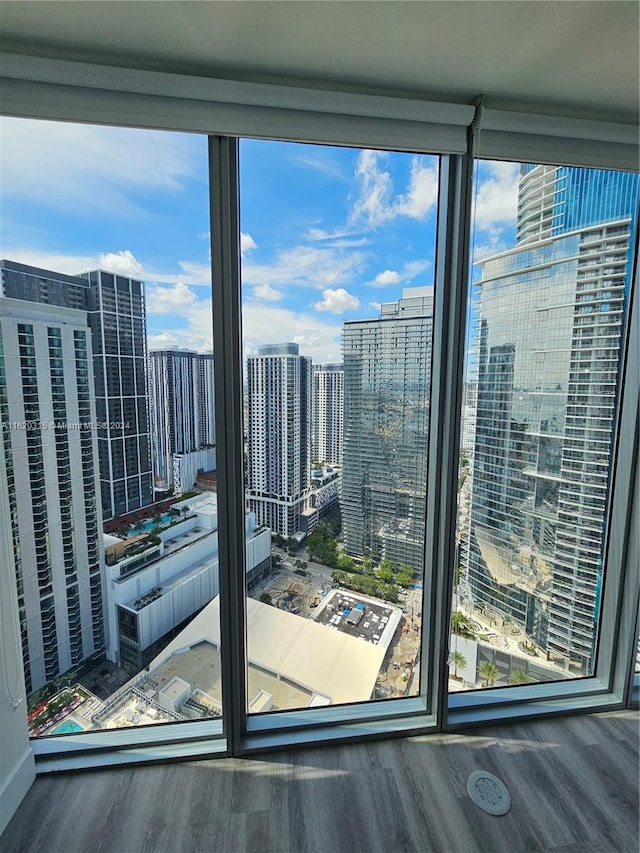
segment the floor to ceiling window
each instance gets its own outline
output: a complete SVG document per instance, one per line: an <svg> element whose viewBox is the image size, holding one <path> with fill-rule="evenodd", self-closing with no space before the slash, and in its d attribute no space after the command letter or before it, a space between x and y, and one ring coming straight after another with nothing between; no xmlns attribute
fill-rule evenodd
<svg viewBox="0 0 640 853"><path fill-rule="evenodd" d="M638 202L638 175L611 171L482 161L476 171L474 230L474 271L470 286L470 311L462 417L457 545L451 632L450 691L588 677L595 672L601 599L608 572L605 549L624 348L628 334Z"/></svg>
<svg viewBox="0 0 640 853"><path fill-rule="evenodd" d="M631 664L630 640L616 636L620 613L634 607L638 586L626 561L633 462L630 442L637 349L630 326L637 230L637 174L489 160L472 164L466 131L474 110L454 129L385 120L354 121L339 114L278 116L270 140L233 137L246 123L195 113L190 134L7 119L3 159L4 186L0 390L7 517L0 532L10 544L31 729L37 751L111 749L108 729L130 729L127 747L173 741L176 757L187 743L226 734L233 753L287 742L427 730L448 725L447 708L491 717L545 691L544 713L568 693L619 701L618 670Z"/></svg>
<svg viewBox="0 0 640 853"><path fill-rule="evenodd" d="M41 737L222 717L219 622L210 603L218 596L216 462L207 159L207 139L202 136L4 118L2 156L4 254L0 303L0 409L7 490L30 735Z"/></svg>
<svg viewBox="0 0 640 853"><path fill-rule="evenodd" d="M243 139L240 144L240 201L243 357L245 361L246 504L265 540L265 556L273 562L264 572L247 576L247 707L250 713L361 702L419 695L424 556L425 506L434 292L435 240L439 182L438 157Z"/></svg>

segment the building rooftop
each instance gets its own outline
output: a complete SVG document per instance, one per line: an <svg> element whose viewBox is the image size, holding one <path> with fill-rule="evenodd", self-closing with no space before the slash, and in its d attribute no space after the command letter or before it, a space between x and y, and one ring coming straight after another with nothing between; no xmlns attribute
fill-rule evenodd
<svg viewBox="0 0 640 853"><path fill-rule="evenodd" d="M340 589L334 589L326 596L312 613L310 618L319 624L330 627L343 634L365 641L386 651L393 639L402 617L402 609L379 599Z"/></svg>

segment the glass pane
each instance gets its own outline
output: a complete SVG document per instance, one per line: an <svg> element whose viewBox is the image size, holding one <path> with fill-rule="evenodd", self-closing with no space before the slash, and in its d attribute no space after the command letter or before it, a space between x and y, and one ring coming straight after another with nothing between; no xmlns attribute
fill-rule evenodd
<svg viewBox="0 0 640 853"><path fill-rule="evenodd" d="M7 484L30 727L33 736L133 726L221 715L218 610L218 582L208 206L207 139L201 136L7 119L2 122L3 230L5 251L0 302L0 414L3 422L0 488Z"/></svg>
<svg viewBox="0 0 640 853"><path fill-rule="evenodd" d="M249 713L415 695L419 689L427 441L432 333L434 253L439 163L436 157L245 140L240 146L243 309L243 341L246 364L247 495L250 524L258 524L247 566L248 661L247 692Z"/></svg>
<svg viewBox="0 0 640 853"><path fill-rule="evenodd" d="M477 172L473 282L470 287L471 317L461 441L457 560L451 640L450 690L583 677L594 673L601 594L606 575L603 557L621 355L630 296L638 191L638 175L576 168L480 162Z"/></svg>

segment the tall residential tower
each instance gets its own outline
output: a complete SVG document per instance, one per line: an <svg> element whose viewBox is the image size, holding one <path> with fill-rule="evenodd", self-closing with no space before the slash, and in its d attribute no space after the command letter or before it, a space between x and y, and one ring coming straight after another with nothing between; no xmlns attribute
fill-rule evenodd
<svg viewBox="0 0 640 853"><path fill-rule="evenodd" d="M98 469L91 335L85 309L7 298L6 276L9 270L3 269L3 282L0 291L0 417L2 429L0 463L0 504L8 513L7 521L11 531L12 552L1 557L9 560L15 574L19 619L27 694L38 689L58 675L105 651L102 573L102 540Z"/></svg>
<svg viewBox="0 0 640 853"><path fill-rule="evenodd" d="M250 511L255 512L258 523L285 537L290 537L301 530L300 515L305 511L310 485L311 391L312 376L311 359L301 356L297 343L260 346L257 356L248 357L248 484L247 493Z"/></svg>
<svg viewBox="0 0 640 853"><path fill-rule="evenodd" d="M320 464L324 462L333 465L342 465L343 447L344 371L342 364L313 365L313 410L312 419L313 429L312 452L314 460Z"/></svg>
<svg viewBox="0 0 640 853"><path fill-rule="evenodd" d="M155 486L160 489L173 488L178 494L189 489L193 486L199 470L209 471L215 468L215 440L213 355L183 350L162 350L149 353L149 378L152 456Z"/></svg>
<svg viewBox="0 0 640 853"><path fill-rule="evenodd" d="M342 489L342 511L346 549L351 554L389 560L398 565L407 565L419 572L423 570L426 473L432 333L433 287L407 288L399 302L382 305L379 319L346 322L344 326L344 445Z"/></svg>

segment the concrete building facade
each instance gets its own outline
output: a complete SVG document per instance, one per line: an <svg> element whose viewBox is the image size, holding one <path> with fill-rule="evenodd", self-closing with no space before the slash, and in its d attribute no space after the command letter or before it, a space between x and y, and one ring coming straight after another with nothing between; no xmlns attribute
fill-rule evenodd
<svg viewBox="0 0 640 853"><path fill-rule="evenodd" d="M0 294L0 417L2 424L0 484L10 516L13 570L16 582L19 623L27 695L40 688L59 675L105 653L105 632L103 602L101 519L91 337L85 310L6 298L4 286Z"/></svg>
<svg viewBox="0 0 640 853"><path fill-rule="evenodd" d="M312 425L313 430L312 457L318 464L342 465L343 447L344 374L343 364L313 365L313 402Z"/></svg>
<svg viewBox="0 0 640 853"><path fill-rule="evenodd" d="M215 436L213 355L181 350L152 351L149 355L149 385L152 459L155 488L164 489L173 488L177 494L188 490L193 486L199 470L209 471L215 469Z"/></svg>
<svg viewBox="0 0 640 853"><path fill-rule="evenodd" d="M311 404L312 382L311 359L301 356L296 343L261 346L257 355L249 357L247 367L248 395L248 481L247 494L250 511L255 512L258 523L269 527L273 532L289 538L302 529L300 518L305 509L309 491L311 452Z"/></svg>

